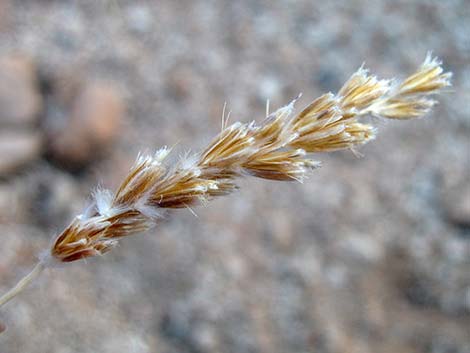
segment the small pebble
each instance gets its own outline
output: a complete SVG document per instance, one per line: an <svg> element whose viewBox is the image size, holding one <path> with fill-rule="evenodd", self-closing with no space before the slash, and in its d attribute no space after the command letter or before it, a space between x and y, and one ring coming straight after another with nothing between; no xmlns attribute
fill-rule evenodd
<svg viewBox="0 0 470 353"><path fill-rule="evenodd" d="M463 183L455 186L453 189L449 190L445 198L444 203L445 210L448 220L453 224L457 226L464 227L470 227L470 185L467 183Z"/></svg>
<svg viewBox="0 0 470 353"><path fill-rule="evenodd" d="M136 5L129 8L127 14L128 22L130 29L136 32L141 33L145 33L151 30L152 23L153 19L150 10L145 6L140 5Z"/></svg>
<svg viewBox="0 0 470 353"><path fill-rule="evenodd" d="M28 131L4 130L0 131L0 177L13 172L25 165L29 162L39 157L41 153L42 141L41 135L35 132Z"/></svg>
<svg viewBox="0 0 470 353"><path fill-rule="evenodd" d="M0 82L3 82L0 86L0 122L1 124L30 125L36 123L42 106L42 99L39 93L35 67L33 61L29 57L20 55L5 56L0 58Z"/></svg>
<svg viewBox="0 0 470 353"><path fill-rule="evenodd" d="M50 140L49 151L52 157L63 165L72 169L84 167L99 156L108 147L119 132L120 126L125 109L123 100L115 87L109 83L101 82L92 82L85 85L73 103L63 127L57 132L50 136Z"/></svg>

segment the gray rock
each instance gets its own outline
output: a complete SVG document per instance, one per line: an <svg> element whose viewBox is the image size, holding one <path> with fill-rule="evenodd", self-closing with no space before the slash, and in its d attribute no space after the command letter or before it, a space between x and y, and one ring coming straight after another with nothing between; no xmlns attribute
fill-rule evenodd
<svg viewBox="0 0 470 353"><path fill-rule="evenodd" d="M457 185L448 192L445 197L444 202L444 208L448 221L453 224L459 227L470 227L470 184L464 182Z"/></svg>

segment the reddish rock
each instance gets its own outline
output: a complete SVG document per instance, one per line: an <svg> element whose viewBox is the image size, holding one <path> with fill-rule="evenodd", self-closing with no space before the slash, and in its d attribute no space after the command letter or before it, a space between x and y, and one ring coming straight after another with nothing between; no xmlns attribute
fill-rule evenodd
<svg viewBox="0 0 470 353"><path fill-rule="evenodd" d="M103 152L117 135L119 131L121 121L125 110L123 101L119 93L115 87L108 83L100 82L92 82L84 86L78 96L72 104L69 116L62 129L51 136L49 148L52 157L68 167L82 167L93 160Z"/></svg>

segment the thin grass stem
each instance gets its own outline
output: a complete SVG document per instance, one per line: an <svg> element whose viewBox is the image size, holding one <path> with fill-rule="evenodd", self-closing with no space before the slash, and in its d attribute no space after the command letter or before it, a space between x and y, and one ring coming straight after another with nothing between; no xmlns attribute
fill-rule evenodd
<svg viewBox="0 0 470 353"><path fill-rule="evenodd" d="M45 264L40 261L35 266L28 274L24 277L11 289L2 296L0 298L0 308L23 291L28 285L38 277L45 268Z"/></svg>

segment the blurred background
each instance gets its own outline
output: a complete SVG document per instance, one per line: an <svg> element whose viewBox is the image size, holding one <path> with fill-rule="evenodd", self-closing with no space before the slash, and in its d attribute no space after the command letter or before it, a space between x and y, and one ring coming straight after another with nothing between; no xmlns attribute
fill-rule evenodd
<svg viewBox="0 0 470 353"><path fill-rule="evenodd" d="M54 1L0 0L0 289L3 293L34 265L38 253L49 246L51 240L88 202L91 190L98 184L115 189L139 152L177 143L177 153L200 149L219 131L224 101L231 112L231 121L263 119L268 98L272 109L282 106L303 91L299 108L326 91L335 91L363 63L381 78L402 77L416 69L430 49L443 60L446 70L454 71L453 89L439 97L440 104L426 119L404 122L373 121L379 128L378 139L360 149L363 159L350 152L317 155L325 164L303 184L243 179L240 192L197 208L197 218L187 210L175 211L153 231L125 240L107 256L49 270L38 282L0 311L0 319L8 328L0 337L0 352L184 353L241 352L264 353L309 352L470 353L470 40L470 3L466 0L430 1L287 1L250 0L230 1L175 0L155 1Z"/></svg>

